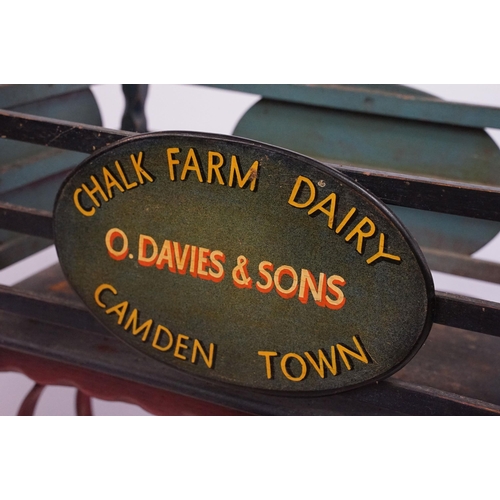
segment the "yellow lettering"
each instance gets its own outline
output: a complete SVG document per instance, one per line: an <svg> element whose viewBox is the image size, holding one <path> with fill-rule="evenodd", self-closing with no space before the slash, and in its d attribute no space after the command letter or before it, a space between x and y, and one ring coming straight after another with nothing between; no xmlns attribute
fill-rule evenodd
<svg viewBox="0 0 500 500"><path fill-rule="evenodd" d="M278 356L278 352L268 351L258 351L258 355L261 356L265 357L266 375L268 380L273 378L272 370L271 357L275 357Z"/></svg>
<svg viewBox="0 0 500 500"><path fill-rule="evenodd" d="M133 154L130 155L130 156L132 163L139 181L141 185L144 184L143 176L144 177L150 182L153 182L153 179L150 174L141 167L141 163L143 158L143 152L139 152L139 153L137 160Z"/></svg>
<svg viewBox="0 0 500 500"><path fill-rule="evenodd" d="M203 349L203 347L201 343L198 339L194 339L193 350L191 361L194 365L197 361L197 353L199 352L204 360L208 368L212 368L215 349L215 345L212 343L210 343L209 351L208 355Z"/></svg>
<svg viewBox="0 0 500 500"><path fill-rule="evenodd" d="M181 181L185 180L189 171L195 171L199 182L202 183L204 182L203 178L195 151L193 148L190 148L187 155L183 170L181 176Z"/></svg>
<svg viewBox="0 0 500 500"><path fill-rule="evenodd" d="M108 194L109 199L113 199L113 193L112 188L114 187L118 188L120 192L124 193L124 188L120 185L116 179L109 171L106 167L103 167L103 174Z"/></svg>
<svg viewBox="0 0 500 500"><path fill-rule="evenodd" d="M176 344L174 352L174 357L176 357L180 359L185 360L188 358L179 352L182 348L183 351L189 347L187 345L182 343L183 340L189 340L190 338L191 337L185 335L179 334L177 337Z"/></svg>
<svg viewBox="0 0 500 500"><path fill-rule="evenodd" d="M173 336L169 329L161 325L158 325L155 334L152 344L154 348L163 352L168 351L172 346L174 341ZM161 334L164 334L168 336L168 344L165 346L160 346L159 342Z"/></svg>
<svg viewBox="0 0 500 500"><path fill-rule="evenodd" d="M331 346L331 360L329 360L322 350L318 350L318 356L319 364L309 352L305 352L304 354L315 370L317 371L321 378L325 379L325 365L335 377L337 374L337 368L335 352L335 346Z"/></svg>
<svg viewBox="0 0 500 500"><path fill-rule="evenodd" d="M174 167L179 164L180 164L180 160L174 159L173 155L179 153L181 149L177 148L167 148L167 163L168 161L170 179L171 181L175 181L175 169Z"/></svg>
<svg viewBox="0 0 500 500"><path fill-rule="evenodd" d="M286 378L294 382L298 382L303 380L307 374L307 366L305 362L301 356L295 353L289 353L284 355L280 363L282 371ZM291 358L295 359L300 363L301 367L301 373L298 377L294 377L289 371L287 364Z"/></svg>
<svg viewBox="0 0 500 500"><path fill-rule="evenodd" d="M82 187L93 202L97 207L100 207L100 203L98 199L93 195L98 192L106 203L108 198L99 183L95 176L92 175L90 178L94 185L93 189L88 188L86 184L82 183Z"/></svg>
<svg viewBox="0 0 500 500"><path fill-rule="evenodd" d="M353 336L353 341L358 349L357 353L347 348L340 344L337 344L337 349L344 363L348 370L352 370L352 366L350 361L345 354L347 354L356 359L368 365L369 360L366 354L363 350L361 345L356 337L357 336Z"/></svg>
<svg viewBox="0 0 500 500"><path fill-rule="evenodd" d="M112 286L108 284L101 284L96 290L94 294L94 298L96 303L102 308L106 308L107 306L100 299L101 293L105 290L109 290L115 295L117 295L117 290Z"/></svg>
<svg viewBox="0 0 500 500"><path fill-rule="evenodd" d="M224 164L224 158L222 154L218 152L208 151L208 173L207 182L212 184L213 174L214 172L220 185L225 185L224 180L220 171L221 168ZM214 162L214 158L218 158L218 163Z"/></svg>
<svg viewBox="0 0 500 500"><path fill-rule="evenodd" d="M231 158L230 173L229 182L228 186L232 187L234 183L234 179L236 176L238 185L240 188L244 188L246 183L251 179L250 188L251 192L255 190L258 173L259 164L257 160L254 162L244 177L242 177L237 157L233 155Z"/></svg>
<svg viewBox="0 0 500 500"><path fill-rule="evenodd" d="M83 215L88 217L93 216L96 210L93 206L90 210L85 210L82 206L79 199L79 194L83 191L81 188L77 188L74 193L73 199L76 207Z"/></svg>
<svg viewBox="0 0 500 500"><path fill-rule="evenodd" d="M142 341L145 342L147 339L151 328L153 323L152 319L150 319L145 322L140 326L138 326L139 319L138 316L138 310L134 309L130 315L124 327L125 330L128 330L132 325L132 332L135 337L144 329L144 333L142 337Z"/></svg>
<svg viewBox="0 0 500 500"><path fill-rule="evenodd" d="M401 261L401 258L398 256L386 253L385 254L384 247L385 237L384 233L380 233L379 244L379 248L378 252L367 260L367 264L371 264L377 260L381 258L385 258L391 260L397 261Z"/></svg>
<svg viewBox="0 0 500 500"><path fill-rule="evenodd" d="M126 301L123 302L118 304L110 308L105 311L108 315L113 313L118 315L118 319L117 323L121 326L122 323L128 308L129 303Z"/></svg>
<svg viewBox="0 0 500 500"><path fill-rule="evenodd" d="M358 239L356 249L359 254L363 254L363 240L373 236L376 230L375 224L368 217L364 217L348 235L344 241L350 241L357 233ZM366 224L370 228L366 231L361 231Z"/></svg>
<svg viewBox="0 0 500 500"><path fill-rule="evenodd" d="M297 179L291 194L287 203L297 208L305 208L309 206L314 200L316 195L316 188L311 180L300 175ZM300 203L296 201L297 196L304 184L307 184L310 190L310 194L308 200L305 202Z"/></svg>
<svg viewBox="0 0 500 500"><path fill-rule="evenodd" d="M336 194L334 193L329 194L324 200L317 204L308 211L308 215L312 215L315 212L320 211L328 216L328 226L331 230L333 228L333 224L336 205ZM324 206L328 203L330 203L330 208L328 209Z"/></svg>
<svg viewBox="0 0 500 500"><path fill-rule="evenodd" d="M138 182L129 183L127 178L119 162L116 160L115 162L115 166L122 181L125 186L126 189L129 190L134 188L138 186Z"/></svg>
<svg viewBox="0 0 500 500"><path fill-rule="evenodd" d="M356 212L357 209L353 206L348 213L346 215L335 231L338 235L342 230L349 222L353 216Z"/></svg>

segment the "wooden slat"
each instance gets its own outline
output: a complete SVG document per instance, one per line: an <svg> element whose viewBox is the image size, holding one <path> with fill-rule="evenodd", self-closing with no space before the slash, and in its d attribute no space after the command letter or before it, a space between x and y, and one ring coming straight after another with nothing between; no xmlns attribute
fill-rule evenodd
<svg viewBox="0 0 500 500"><path fill-rule="evenodd" d="M0 110L0 138L5 138L28 142L46 146L82 152L89 154L122 138L134 135L132 132L118 131L95 126L53 119L9 111Z"/></svg>
<svg viewBox="0 0 500 500"><path fill-rule="evenodd" d="M157 362L152 362L147 356L132 349L106 331L99 334L94 334L70 328L29 320L25 317L0 313L0 345L6 348L60 361L147 385L193 397L245 412L266 415L500 415L500 407L489 403L410 383L392 380L383 381L373 385L330 396L314 397L290 397L264 392L252 391L239 387L206 380Z"/></svg>
<svg viewBox="0 0 500 500"><path fill-rule="evenodd" d="M500 221L500 188L429 178L405 174L400 174L360 168L343 165L330 164L331 167L336 168L379 198L386 204L481 219L486 220Z"/></svg>
<svg viewBox="0 0 500 500"><path fill-rule="evenodd" d="M500 221L500 188L475 185L449 181L364 169L343 165L330 164L331 168L336 168L371 192L381 200L387 204L496 221ZM134 133L106 129L99 127L43 118L17 113L12 113L0 110L0 136L8 138L90 153L123 138L135 135Z"/></svg>
<svg viewBox="0 0 500 500"><path fill-rule="evenodd" d="M255 84L213 84L208 86L229 90L251 93L260 95L264 98L313 106L407 119L477 128L500 128L500 109L493 107L473 105L444 101L434 98L409 95L370 89L369 84L365 87L342 85L277 85Z"/></svg>
<svg viewBox="0 0 500 500"><path fill-rule="evenodd" d="M0 202L0 228L14 231L20 233L49 239L53 239L52 218L52 213L47 211L20 206L4 202Z"/></svg>
<svg viewBox="0 0 500 500"><path fill-rule="evenodd" d="M103 327L99 323L81 303L49 297L40 294L0 285L0 310L17 314L22 314L34 319L60 325L92 331L102 331ZM433 323L456 327L494 336L500 336L500 304L453 294L437 292L433 314Z"/></svg>
<svg viewBox="0 0 500 500"><path fill-rule="evenodd" d="M435 309L433 316L433 322L436 323L495 336L500 336L500 304L493 302L441 292L437 292L436 297Z"/></svg>
<svg viewBox="0 0 500 500"><path fill-rule="evenodd" d="M0 270L15 263L53 244L50 239L33 237L26 235L22 235L11 239L0 245Z"/></svg>
<svg viewBox="0 0 500 500"><path fill-rule="evenodd" d="M0 90L0 108L8 109L17 106L46 99L57 96L80 91L89 88L90 84L50 84L22 85L14 84L12 85L3 85Z"/></svg>
<svg viewBox="0 0 500 500"><path fill-rule="evenodd" d="M471 256L441 250L432 248L422 248L426 260L429 266L432 270L494 283L500 284L500 264L470 257Z"/></svg>
<svg viewBox="0 0 500 500"><path fill-rule="evenodd" d="M86 307L81 303L53 297L43 294L0 285L0 310L24 316L39 321L55 324L66 327L77 328L87 331L98 332L102 332L104 328L90 313Z"/></svg>
<svg viewBox="0 0 500 500"><path fill-rule="evenodd" d="M148 357L131 349L101 326L81 303L48 296L44 293L27 291L16 288L0 287L0 309L13 314L0 314L0 345L12 349L66 362L130 380L188 395L251 413L274 415L335 414L361 415L370 414L450 415L454 414L471 415L500 414L500 408L494 405L431 388L391 379L377 384L344 393L319 398L303 397L288 397L250 391L200 379L160 363L152 363ZM448 305L443 300L453 299L460 307L465 298L437 294L441 316ZM469 299L470 306L483 307L485 302ZM454 317L455 313L450 311L447 316ZM498 304L493 313L498 315Z"/></svg>

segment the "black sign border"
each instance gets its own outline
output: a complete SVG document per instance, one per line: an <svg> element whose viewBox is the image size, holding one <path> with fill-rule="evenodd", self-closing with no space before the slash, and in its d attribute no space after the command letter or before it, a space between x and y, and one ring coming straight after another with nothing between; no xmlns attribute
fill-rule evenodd
<svg viewBox="0 0 500 500"><path fill-rule="evenodd" d="M145 356L153 362L165 365L190 377L224 387L237 387L245 391L278 396L295 397L320 397L355 390L388 378L407 365L425 343L432 327L435 308L435 290L432 275L424 256L417 242L399 219L383 202L370 192L334 168L309 157L281 147L240 137L200 132L182 131L164 131L139 134L121 139L107 146L97 150L86 158L70 172L61 185L57 193L53 208L54 217L52 223L55 244L59 259L59 253L57 249L58 234L55 221L56 210L61 194L74 175L90 161L123 145L138 141L144 138L193 138L211 141L222 141L228 143L240 144L263 150L267 150L287 156L297 161L308 164L312 168L320 171L326 175L335 177L371 202L396 226L415 256L424 280L427 297L427 315L421 332L416 343L406 357L399 363L381 375L367 380L361 383L335 389L306 391L278 391L274 389L261 389L213 379L189 372L171 364L162 362L137 349L105 326L97 315L89 311L107 331L131 348ZM70 285L85 304L85 300L76 289L75 290L61 265L64 274Z"/></svg>

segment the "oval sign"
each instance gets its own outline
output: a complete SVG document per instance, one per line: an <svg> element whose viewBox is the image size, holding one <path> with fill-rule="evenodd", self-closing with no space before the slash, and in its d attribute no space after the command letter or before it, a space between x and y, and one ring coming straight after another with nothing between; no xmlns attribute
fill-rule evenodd
<svg viewBox="0 0 500 500"><path fill-rule="evenodd" d="M239 138L192 133L154 133L127 138L89 157L69 176L58 194L54 211L55 239L60 262L66 277L93 314L114 334L146 355L192 374L249 388L294 393L329 393L357 387L390 375L407 363L423 343L431 326L432 278L416 244L395 216L373 196L336 171L316 161L279 148Z"/></svg>

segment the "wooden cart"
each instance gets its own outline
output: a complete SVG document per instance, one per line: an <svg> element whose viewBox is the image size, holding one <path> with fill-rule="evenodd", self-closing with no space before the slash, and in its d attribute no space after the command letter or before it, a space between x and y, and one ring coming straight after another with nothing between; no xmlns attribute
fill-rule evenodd
<svg viewBox="0 0 500 500"><path fill-rule="evenodd" d="M213 415L261 414L276 415L483 415L500 413L500 367L496 360L500 347L500 307L497 303L437 292L433 314L434 326L425 345L407 366L388 379L366 387L331 396L311 397L290 397L263 394L199 379L155 362L114 338L92 317L68 285L59 267L55 266L13 287L0 286L0 370L22 371L36 383L20 409L20 414L31 414L44 384L71 385L78 388L77 413L90 414L90 396L136 403L152 413L168 415L188 414ZM418 241L431 269L500 284L500 265L469 257L500 231L500 151L484 131L485 127L500 128L500 109L451 103L399 86L218 85L226 89L257 93L264 98L246 113L233 133L304 153L336 167L391 207ZM145 86L125 86L127 105L123 125L134 132L101 129L97 106L86 86L0 86L1 181L0 186L0 265L4 267L52 243L52 201L63 178L85 155L145 128L144 110Z"/></svg>

